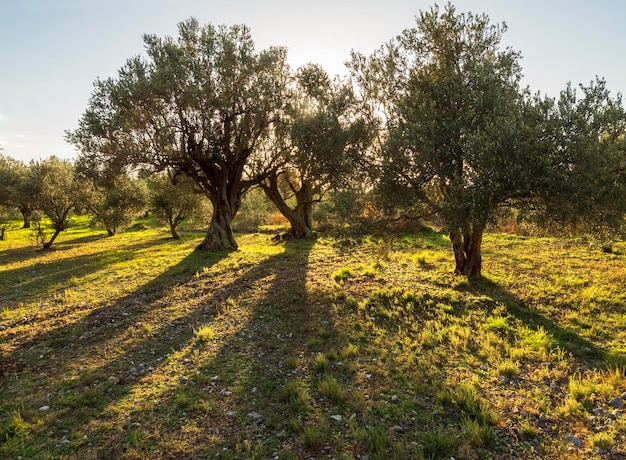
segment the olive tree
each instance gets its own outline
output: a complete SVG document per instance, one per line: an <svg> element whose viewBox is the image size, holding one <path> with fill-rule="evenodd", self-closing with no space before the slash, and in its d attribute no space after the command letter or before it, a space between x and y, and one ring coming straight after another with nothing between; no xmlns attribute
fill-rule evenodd
<svg viewBox="0 0 626 460"><path fill-rule="evenodd" d="M260 179L244 177L244 170L259 141L282 116L287 100L286 86L289 73L285 48L273 47L257 53L248 28L244 26L200 26L194 18L179 24L178 38L144 35L147 57L136 56L130 59L114 78L96 82L94 91L77 130L67 134L68 140L78 147L81 156L117 169L136 168L158 171L169 168L190 177L212 203L212 214L207 234L197 249L216 250L233 249L237 247L230 225L240 206L242 193Z"/></svg>
<svg viewBox="0 0 626 460"><path fill-rule="evenodd" d="M49 249L59 234L68 228L70 219L74 210L81 202L87 192L85 184L75 173L74 166L68 161L53 156L47 159L37 162L31 162L29 169L29 179L33 185L37 206L51 221L54 232L50 239L42 242L43 249Z"/></svg>
<svg viewBox="0 0 626 460"><path fill-rule="evenodd" d="M203 194L199 192L197 185L187 177L183 176L174 177L170 175L169 171L154 175L148 179L149 201L150 207L160 219L165 220L169 226L171 235L175 239L181 239L178 231L178 227L183 221L199 214L205 207L206 198Z"/></svg>
<svg viewBox="0 0 626 460"><path fill-rule="evenodd" d="M31 222L31 218L35 205L34 186L29 180L31 176L28 173L29 167L22 162L9 157L0 155L0 204L12 208L17 208L22 215L23 221L23 228L30 228Z"/></svg>
<svg viewBox="0 0 626 460"><path fill-rule="evenodd" d="M105 227L109 236L113 236L133 223L135 219L143 213L147 206L147 192L145 184L137 179L132 179L126 175L122 174L108 181L98 184L91 180L89 191L82 204L94 215L94 223L102 223Z"/></svg>
<svg viewBox="0 0 626 460"><path fill-rule="evenodd" d="M388 108L387 130L381 143L378 190L393 207L420 209L420 213L437 213L450 237L455 257L455 273L473 277L481 277L482 259L481 251L483 231L500 206L516 206L545 211L538 214L551 221L560 215L563 221L577 218L597 222L597 217L612 213L623 222L624 208L619 205L607 206L617 193L616 184L623 184L623 148L624 111L619 100L612 100L602 86L585 90L585 97L579 101L567 90L558 101L531 95L520 87L521 71L518 52L499 46L506 25L492 25L486 15L460 14L449 3L443 10L436 6L418 15L415 26L381 49L370 61L353 59L353 68L359 76L375 75L372 85L366 77L359 80L363 93L373 98L388 97L382 105ZM583 171L594 176L583 185Z"/></svg>
<svg viewBox="0 0 626 460"><path fill-rule="evenodd" d="M318 65L310 64L297 70L294 80L296 96L286 123L278 127L269 139L269 162L272 166L259 184L268 197L291 224L290 235L299 238L313 236L312 213L313 205L321 201L329 190L358 175L359 154L367 148L372 132L357 110L355 97L350 86L338 81L332 81L324 70ZM290 200L296 204L290 205Z"/></svg>

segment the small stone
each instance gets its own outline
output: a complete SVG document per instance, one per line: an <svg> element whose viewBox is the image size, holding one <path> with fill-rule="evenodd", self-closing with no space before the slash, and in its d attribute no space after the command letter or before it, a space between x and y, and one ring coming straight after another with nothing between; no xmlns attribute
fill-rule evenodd
<svg viewBox="0 0 626 460"><path fill-rule="evenodd" d="M262 416L259 414L255 412L251 412L247 414L250 417L258 421L258 420L262 419Z"/></svg>
<svg viewBox="0 0 626 460"><path fill-rule="evenodd" d="M597 409L593 409L593 414L596 416L602 416L606 414L606 411L602 408L595 408Z"/></svg>
<svg viewBox="0 0 626 460"><path fill-rule="evenodd" d="M227 411L227 416L230 417L234 417L236 414L236 412L234 411L229 411L228 413Z"/></svg>
<svg viewBox="0 0 626 460"><path fill-rule="evenodd" d="M553 368L551 367L553 366L551 362L544 362L543 361L542 366L547 368L549 369Z"/></svg>
<svg viewBox="0 0 626 460"><path fill-rule="evenodd" d="M390 399L391 399L391 401L395 403L396 402L398 401L398 396L394 394L395 395L392 395Z"/></svg>
<svg viewBox="0 0 626 460"><path fill-rule="evenodd" d="M393 426L392 429L393 431L398 432L400 433L404 431L404 428L402 426L396 425L397 426Z"/></svg>
<svg viewBox="0 0 626 460"><path fill-rule="evenodd" d="M582 442L580 438L571 434L567 436L567 441L570 442L573 446L578 448L582 447Z"/></svg>
<svg viewBox="0 0 626 460"><path fill-rule="evenodd" d="M552 382L550 383L550 387L552 390L556 390L560 388L559 387L558 383L554 382Z"/></svg>
<svg viewBox="0 0 626 460"><path fill-rule="evenodd" d="M114 385L118 384L120 381L120 379L118 377L114 376L110 376L108 379L108 381Z"/></svg>
<svg viewBox="0 0 626 460"><path fill-rule="evenodd" d="M50 406L45 405L40 407L39 406L39 411L48 411L50 408Z"/></svg>
<svg viewBox="0 0 626 460"><path fill-rule="evenodd" d="M337 422L341 422L342 420L342 416L340 415L331 415L333 416L329 417Z"/></svg>
<svg viewBox="0 0 626 460"><path fill-rule="evenodd" d="M624 405L624 400L620 397L616 397L618 398L615 398L609 402L609 406L614 407L612 408L618 409L622 408Z"/></svg>
<svg viewBox="0 0 626 460"><path fill-rule="evenodd" d="M132 374L134 374L138 372L138 369L136 367L132 367L134 368L131 368L129 372Z"/></svg>
<svg viewBox="0 0 626 460"><path fill-rule="evenodd" d="M60 443L60 444L65 445L70 444L70 441L67 439L63 439Z"/></svg>

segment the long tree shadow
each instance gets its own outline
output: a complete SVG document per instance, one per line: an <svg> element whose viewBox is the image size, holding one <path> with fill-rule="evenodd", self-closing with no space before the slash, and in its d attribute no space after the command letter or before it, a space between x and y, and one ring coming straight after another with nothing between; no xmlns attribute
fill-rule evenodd
<svg viewBox="0 0 626 460"><path fill-rule="evenodd" d="M81 279L105 269L117 263L134 259L134 253L162 244L157 238L144 241L76 256L62 258L52 261L46 260L47 253L41 252L31 254L29 258L40 258L41 262L30 263L27 267L0 271L0 286L3 286L2 293L2 300L6 302L11 301L23 301L27 298L35 298L51 294L55 291L72 286L80 285Z"/></svg>
<svg viewBox="0 0 626 460"><path fill-rule="evenodd" d="M518 297L505 287L485 277L484 277L476 282L462 285L465 290L490 297L494 301L499 302L506 306L507 311L530 329L535 330L542 328L553 337L560 348L569 351L577 359L585 362L589 362L597 366L610 365L624 365L626 361L626 354L613 352L583 337L571 328L559 324L540 312L529 307Z"/></svg>
<svg viewBox="0 0 626 460"><path fill-rule="evenodd" d="M189 443L180 452L175 445L167 446L167 439L175 437L175 432L168 430L150 434L152 438L159 436L161 448L171 457L179 455L205 458L220 452L225 444L241 446L240 456L254 455L254 439L270 436L277 431L284 432L288 418L288 403L281 396L282 389L289 380L296 379L304 372L310 349L322 346L321 342L310 342L311 337L321 334L323 340L332 337L333 329L327 309L328 303L317 303L310 298L306 287L308 256L315 242L307 241L286 241L283 252L266 259L230 282L216 287L210 296L202 301L203 305L217 305L217 311L209 318L226 339L216 344L195 344L192 331L178 335L177 346L187 344L184 355L180 357L188 366L167 391L159 395L160 407L151 406L133 416L139 420L154 419L155 413L167 408L172 418L180 418L203 433L197 441ZM148 455L141 447L127 442L111 452L126 456L129 449L139 456ZM202 307L184 318L184 323L192 324L202 320ZM211 404L200 402L211 397ZM207 435L213 438L212 442L206 442ZM138 432L146 433L146 429L137 429Z"/></svg>
<svg viewBox="0 0 626 460"><path fill-rule="evenodd" d="M111 304L106 303L89 314L78 323L69 324L22 345L3 358L3 385L9 390L5 394L9 399L14 388L21 386L21 381L33 381L34 385L46 384L34 376L47 374L75 376L79 378L64 378L45 388L46 400L41 400L42 386L30 405L47 404L56 406L55 416L66 430L76 429L76 423L84 424L103 416L101 410L112 405L145 383L142 379L151 377L144 374L148 367L155 372L168 360L166 350L175 350L188 344L194 334L191 326L215 316L217 305L226 296L237 296L268 276L276 269L276 255L248 270L240 265L234 269L237 278L227 284L191 283L192 292L184 288L200 271L208 271L212 265L229 256L228 252L214 255L207 261L206 255L194 252L182 262L132 294ZM148 316L155 313L155 309L164 309L156 313L164 322L153 329L140 330L138 339L131 340L139 324ZM81 369L85 356L104 356L96 367ZM133 363L142 358L152 363L138 373ZM30 364L38 353L48 358L38 366ZM188 302L187 306L180 308L166 303ZM301 264L300 256L296 256L292 268ZM294 256L291 251L286 251L285 260ZM127 372L130 364L135 372ZM189 295L198 297L190 300ZM114 448L106 445L105 450Z"/></svg>
<svg viewBox="0 0 626 460"><path fill-rule="evenodd" d="M163 421L163 410L172 412L165 418L180 418L190 425L200 424L203 433L226 436L230 441L242 431L276 429L281 411L259 409L257 403L264 400L265 408L284 405L277 395L277 390L295 370L286 364L287 356L304 356L309 345L307 338L320 332L325 339L333 335L330 317L320 304L311 309L306 288L307 258L313 242L287 242L284 252L269 257L248 269L238 264L236 278L223 283L221 279L199 281L188 286L194 288L188 301L192 304L185 314L175 317L167 312L162 313L166 322L162 328L127 347L112 360L82 377L86 382L104 378L108 375L120 375L115 363L135 363L145 350L157 348L170 350L167 357L143 355L150 364L150 373L127 375L107 398L97 404L98 408L110 407L143 392L153 379L159 379L163 390L158 390L152 397L159 405L144 401L145 410L132 412L132 420L141 420L141 426L156 416ZM137 436L144 437L148 428L132 428L135 435L116 440L112 438L103 441L98 447L102 455L131 456L131 450L138 456L148 456L149 452L138 454L134 451L144 444L133 441ZM201 346L194 337L194 327L203 323L208 324L220 330L225 340ZM175 436L175 430L152 433L154 445L167 450L167 457L177 456L176 447L166 446L168 437ZM190 452L188 443L182 455L198 455L205 458L214 447L216 443L199 442ZM94 411L83 416L105 423L111 423L111 414ZM196 402L219 391L223 391L219 404L206 405ZM230 418L226 409L230 404L242 418ZM263 412L263 424L248 415ZM69 408L57 416L63 419L69 414ZM181 395L193 402L181 404ZM175 303L176 299L170 295L166 302ZM172 372L182 362L183 366ZM182 283L179 288L186 291Z"/></svg>

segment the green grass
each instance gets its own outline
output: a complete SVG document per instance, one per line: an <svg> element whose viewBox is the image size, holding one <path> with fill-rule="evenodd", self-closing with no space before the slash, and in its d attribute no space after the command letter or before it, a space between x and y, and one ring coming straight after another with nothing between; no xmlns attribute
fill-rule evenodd
<svg viewBox="0 0 626 460"><path fill-rule="evenodd" d="M110 239L80 216L48 252L31 245L30 231L13 228L0 244L0 458L272 458L276 452L280 458L601 458L608 450L626 456L626 423L622 415L609 425L592 413L626 391L626 292L626 244L617 242L609 253L580 240L487 234L484 241L484 279L470 283L452 274L453 258L447 238L428 228L414 234L376 236L342 232L323 234L315 241L272 243L270 234L238 233L239 250L213 254L193 251L204 234L187 230L178 242L149 220ZM581 449L573 449L565 434L574 432L583 442Z"/></svg>

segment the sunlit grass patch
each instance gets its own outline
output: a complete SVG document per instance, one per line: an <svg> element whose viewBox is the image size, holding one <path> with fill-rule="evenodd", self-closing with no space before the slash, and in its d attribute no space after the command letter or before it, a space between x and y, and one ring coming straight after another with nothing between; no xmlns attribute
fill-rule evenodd
<svg viewBox="0 0 626 460"><path fill-rule="evenodd" d="M23 418L20 410L12 410L8 416L8 420L5 425L0 427L0 443L3 442L18 441L27 437L31 430L31 424L27 423Z"/></svg>
<svg viewBox="0 0 626 460"><path fill-rule="evenodd" d="M593 447L604 450L609 450L613 447L615 442L614 435L610 433L606 432L600 432L594 434L591 440Z"/></svg>
<svg viewBox="0 0 626 460"><path fill-rule="evenodd" d="M494 435L492 427L490 425L473 418L467 417L462 421L461 426L465 436L472 445L481 447L486 446L492 443L494 439Z"/></svg>
<svg viewBox="0 0 626 460"><path fill-rule="evenodd" d="M472 420L476 420L481 425L494 425L498 419L498 416L492 412L485 400L479 396L474 385L467 383L463 383L454 388L451 394L454 401Z"/></svg>
<svg viewBox="0 0 626 460"><path fill-rule="evenodd" d="M512 378L518 376L520 371L520 363L511 359L507 359L498 363L496 368L498 375L507 377Z"/></svg>
<svg viewBox="0 0 626 460"><path fill-rule="evenodd" d="M325 397L331 400L334 404L339 404L343 403L346 399L347 395L345 390L342 386L340 382L332 375L326 375L320 380L318 384L318 388L321 394Z"/></svg>
<svg viewBox="0 0 626 460"><path fill-rule="evenodd" d="M199 343L207 343L213 340L217 336L217 332L214 325L208 324L201 324L198 328L194 328L194 334Z"/></svg>
<svg viewBox="0 0 626 460"><path fill-rule="evenodd" d="M343 267L334 272L331 277L334 281L339 283L344 281L353 277L354 275L351 269L346 267Z"/></svg>
<svg viewBox="0 0 626 460"><path fill-rule="evenodd" d="M552 335L547 332L541 325L540 327L534 330L532 329L526 329L522 340L523 344L533 351L545 354L557 346L557 342Z"/></svg>
<svg viewBox="0 0 626 460"><path fill-rule="evenodd" d="M325 373L328 368L329 364L329 360L324 353L316 353L311 360L311 367L314 372L319 373Z"/></svg>

